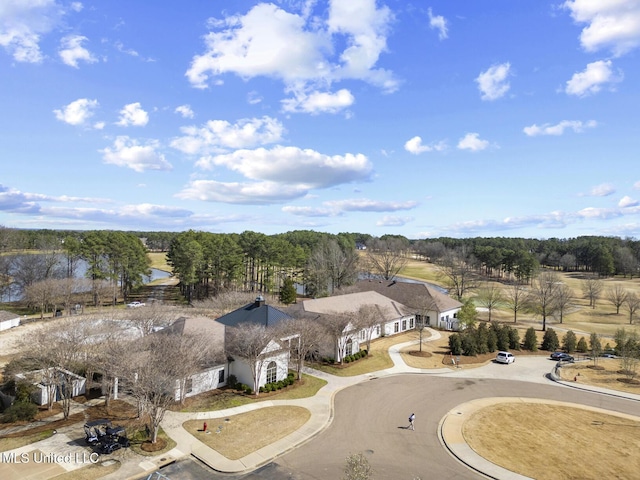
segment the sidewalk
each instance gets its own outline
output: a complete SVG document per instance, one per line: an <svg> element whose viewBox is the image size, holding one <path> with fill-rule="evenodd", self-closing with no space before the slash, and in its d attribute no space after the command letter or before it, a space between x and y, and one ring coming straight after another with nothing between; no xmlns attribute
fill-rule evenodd
<svg viewBox="0 0 640 480"><path fill-rule="evenodd" d="M640 395L627 394L572 382L561 381L555 373L555 363L543 357L518 357L515 369L491 363L482 367L453 369L454 368L422 369L407 366L399 352L406 347L416 344L417 340L391 346L388 352L394 365L386 370L350 377L340 377L304 367L304 373L326 380L327 384L321 388L315 396L301 399L265 401L219 411L203 412L177 412L167 411L161 428L176 442L176 447L162 455L145 458L127 451L121 460L122 464L117 471L102 478L107 480L138 479L145 478L163 466L186 456L192 455L216 471L233 474L249 472L302 445L330 426L333 419L333 400L337 392L352 385L382 377L403 374L422 374L466 378L496 378L549 384L554 383L570 388L578 388L604 394L640 401ZM238 460L230 460L207 446L185 430L182 425L186 420L224 418L254 410L278 405L299 406L309 410L312 416L300 429L272 444L258 450ZM493 477L508 480L521 480L525 478L496 466L476 455L465 442L461 431L463 418L469 416L459 414L463 409L469 412L501 399L485 399L458 406L447 414L440 422L438 433L441 443L457 458L473 470L484 472ZM433 341L440 338L440 332L429 329L431 336L424 341ZM36 450L42 446L39 442L22 449ZM32 478L51 478L51 475Z"/></svg>

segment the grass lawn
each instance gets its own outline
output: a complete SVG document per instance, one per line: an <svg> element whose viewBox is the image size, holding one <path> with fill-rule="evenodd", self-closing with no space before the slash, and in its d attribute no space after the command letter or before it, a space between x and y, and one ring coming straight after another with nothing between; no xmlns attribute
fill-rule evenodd
<svg viewBox="0 0 640 480"><path fill-rule="evenodd" d="M297 430L309 420L310 412L305 408L294 406L274 406L260 409L223 419L219 418L200 420L190 420L184 423L183 427L196 438L229 459L236 460L241 458L281 439ZM208 423L208 433L202 431L204 420Z"/></svg>
<svg viewBox="0 0 640 480"><path fill-rule="evenodd" d="M228 390L220 390L207 392L185 399L185 405L176 405L176 409L185 412L216 411L262 401L269 400L286 400L304 398L310 397L315 395L319 389L326 385L327 381L309 375L303 374L303 378L301 382L297 382L293 385L285 389L274 392L266 393L261 393L258 397L241 394Z"/></svg>
<svg viewBox="0 0 640 480"><path fill-rule="evenodd" d="M338 376L354 376L373 372L393 367L393 363L388 353L389 347L401 343L419 339L419 334L414 330L392 336L388 336L376 339L371 342L371 348L369 354L365 357L355 362L343 365L309 364L310 367L324 372Z"/></svg>
<svg viewBox="0 0 640 480"><path fill-rule="evenodd" d="M581 362L564 366L559 370L562 380L569 381L576 379L578 383L591 385L604 388L632 393L640 395L640 382L636 377L631 383L622 372L622 362L618 359L610 359L602 358L598 360L596 369L592 361L586 362Z"/></svg>
<svg viewBox="0 0 640 480"><path fill-rule="evenodd" d="M150 268L153 268L164 271L171 272L173 271L170 265L169 266L166 252L151 252L146 254L151 261Z"/></svg>
<svg viewBox="0 0 640 480"><path fill-rule="evenodd" d="M40 441L50 437L53 435L54 429L50 427L48 429L35 432L26 431L18 436L4 436L0 437L0 452L4 452L25 446L26 445Z"/></svg>
<svg viewBox="0 0 640 480"><path fill-rule="evenodd" d="M554 479L583 480L610 478L636 479L640 470L640 437L636 434L640 428L640 418L621 415L608 415L598 411L553 404L520 402L499 404L481 409L470 417L463 425L463 435L473 450L486 459L507 469L538 480Z"/></svg>

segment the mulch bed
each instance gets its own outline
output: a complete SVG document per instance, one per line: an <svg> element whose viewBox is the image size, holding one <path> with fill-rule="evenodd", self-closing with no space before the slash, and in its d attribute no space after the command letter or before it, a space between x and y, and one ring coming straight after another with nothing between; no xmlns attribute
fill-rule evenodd
<svg viewBox="0 0 640 480"><path fill-rule="evenodd" d="M433 356L430 352L424 351L410 351L409 354L413 356L425 358L428 358Z"/></svg>
<svg viewBox="0 0 640 480"><path fill-rule="evenodd" d="M140 447L143 451L153 453L162 450L166 447L167 443L165 439L158 437L155 444L147 441L142 443Z"/></svg>

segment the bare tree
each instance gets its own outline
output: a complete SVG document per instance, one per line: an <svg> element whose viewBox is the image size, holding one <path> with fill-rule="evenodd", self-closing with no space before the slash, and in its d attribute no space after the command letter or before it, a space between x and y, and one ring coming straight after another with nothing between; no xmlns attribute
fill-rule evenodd
<svg viewBox="0 0 640 480"><path fill-rule="evenodd" d="M275 340L276 331L259 324L242 325L242 328L237 327L227 328L225 342L225 347L228 354L242 358L247 362L250 369L253 381L253 389L256 396L259 396L259 383L265 359L275 351L269 349L271 342Z"/></svg>
<svg viewBox="0 0 640 480"><path fill-rule="evenodd" d="M448 250L446 254L438 260L438 269L440 274L447 282L457 300L461 300L466 293L476 287L477 276L474 271L473 266L474 257L462 249L456 250Z"/></svg>
<svg viewBox="0 0 640 480"><path fill-rule="evenodd" d="M574 298L574 292L570 287L563 283L558 285L558 286L555 298L553 313L555 315L559 318L559 323L562 324L564 316L567 312L567 310L571 308L573 304Z"/></svg>
<svg viewBox="0 0 640 480"><path fill-rule="evenodd" d="M590 335L589 343L590 353L594 363L594 366L597 366L600 356L602 352L602 345L600 337L597 333L593 332Z"/></svg>
<svg viewBox="0 0 640 480"><path fill-rule="evenodd" d="M335 312L329 314L323 315L322 323L327 334L333 343L339 363L342 364L344 359L347 346L354 336L356 332L354 325L354 313L346 314Z"/></svg>
<svg viewBox="0 0 640 480"><path fill-rule="evenodd" d="M629 323L633 325L633 320L636 313L640 308L640 297L634 293L631 292L626 295L624 306L629 314Z"/></svg>
<svg viewBox="0 0 640 480"><path fill-rule="evenodd" d="M121 365L129 382L131 395L139 401L139 412L145 415L151 435L151 443L156 443L159 429L167 409L175 403L177 381L180 377L179 365L184 361L183 354L177 347L179 340L179 335L147 335L137 342L135 351L131 351L128 359L122 359Z"/></svg>
<svg viewBox="0 0 640 480"><path fill-rule="evenodd" d="M596 308L596 303L602 292L603 286L603 282L594 276L588 278L581 281L581 285L583 294L589 301L589 306Z"/></svg>
<svg viewBox="0 0 640 480"><path fill-rule="evenodd" d="M429 316L431 312L437 311L437 307L435 301L431 295L425 294L413 296L408 302L410 304L406 306L409 308L406 314L415 314L416 326L415 327L419 334L419 351L422 351L422 347L424 331L429 323Z"/></svg>
<svg viewBox="0 0 640 480"><path fill-rule="evenodd" d="M519 283L513 283L505 288L505 302L513 313L514 323L517 323L517 318L518 312L526 309L528 296L527 291L523 285Z"/></svg>
<svg viewBox="0 0 640 480"><path fill-rule="evenodd" d="M620 308L625 302L628 293L621 285L617 284L615 286L610 288L606 290L605 295L606 300L612 304L616 309L616 314L619 314Z"/></svg>
<svg viewBox="0 0 640 480"><path fill-rule="evenodd" d="M629 380L631 380L636 376L638 366L640 362L640 339L638 333L635 331L628 331L625 329L618 329L615 334L616 350L617 355L621 357L622 370Z"/></svg>
<svg viewBox="0 0 640 480"><path fill-rule="evenodd" d="M491 321L492 319L492 311L500 305L504 300L502 292L500 288L494 284L489 284L481 288L478 292L477 300L480 305L488 310L489 315L488 320Z"/></svg>
<svg viewBox="0 0 640 480"><path fill-rule="evenodd" d="M142 336L149 335L155 331L166 326L176 318L176 312L162 305L152 304L142 308L128 309L120 316L133 324L140 332Z"/></svg>
<svg viewBox="0 0 640 480"><path fill-rule="evenodd" d="M544 271L533 279L530 291L531 306L534 312L542 316L543 322L542 331L546 331L546 325L547 317L552 314L555 310L558 293L561 283L558 276L555 272Z"/></svg>
<svg viewBox="0 0 640 480"><path fill-rule="evenodd" d="M393 280L408 263L408 259L405 254L405 246L399 239L393 238L384 239L374 238L367 242L366 258L371 272L381 277L385 280Z"/></svg>
<svg viewBox="0 0 640 480"><path fill-rule="evenodd" d="M45 279L31 284L24 288L24 299L30 306L37 307L40 311L40 319L43 319L45 312L48 312L53 303L54 295L54 284L55 280L51 279Z"/></svg>
<svg viewBox="0 0 640 480"><path fill-rule="evenodd" d="M203 300L193 302L193 306L197 312L212 315L215 317L220 317L243 306L253 302L255 300L256 296L255 292L227 291L212 297L209 297Z"/></svg>
<svg viewBox="0 0 640 480"><path fill-rule="evenodd" d="M354 249L342 249L336 240L330 239L319 243L310 256L307 267L307 286L313 296L325 296L335 290L352 283L356 280L357 276L358 254Z"/></svg>
<svg viewBox="0 0 640 480"><path fill-rule="evenodd" d="M74 385L77 380L76 373L82 370L86 361L86 353L87 340L91 335L91 331L85 323L75 321L65 320L43 326L34 332L23 345L24 355L40 367L44 382L48 386L49 402L47 406L51 409L56 396L56 391L60 392L64 419L68 418L70 413L71 401L74 391Z"/></svg>
<svg viewBox="0 0 640 480"><path fill-rule="evenodd" d="M317 350L323 341L325 334L324 329L317 319L317 315L313 315L304 313L300 313L293 318L279 322L276 327L277 331L277 337L280 338L282 343L286 342L289 346L290 358L294 360L298 380L302 380L302 369L304 365L304 360L316 350Z"/></svg>
<svg viewBox="0 0 640 480"><path fill-rule="evenodd" d="M369 305L367 304L362 306L358 309L354 327L358 328L364 332L367 352L371 352L371 340L374 333L377 329L381 328L381 324L383 324L387 313L386 308L376 305Z"/></svg>

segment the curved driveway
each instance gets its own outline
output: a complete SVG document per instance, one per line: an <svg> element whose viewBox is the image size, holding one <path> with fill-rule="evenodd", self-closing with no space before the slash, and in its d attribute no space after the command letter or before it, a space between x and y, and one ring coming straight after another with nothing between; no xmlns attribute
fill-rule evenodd
<svg viewBox="0 0 640 480"><path fill-rule="evenodd" d="M546 384L484 378L447 377L427 375L396 375L361 383L341 391L335 396L335 419L326 430L302 446L274 461L284 469L295 473L293 478L301 480L314 479L320 480L341 478L348 453L364 452L375 471L375 477L382 479L412 479L417 478L460 479L487 478L470 470L451 456L438 439L438 424L447 413L457 405L475 399L487 397L519 397L542 398L588 405L631 414L638 414L638 402L574 389L551 383ZM416 431L407 430L407 417L413 411L416 415Z"/></svg>

